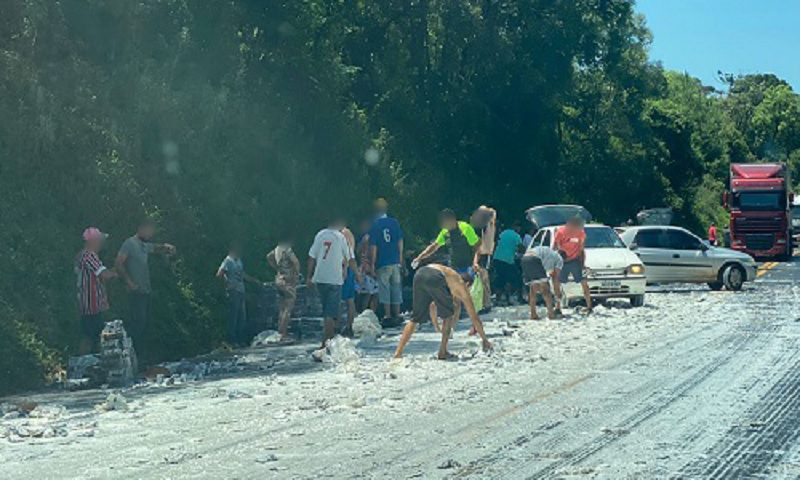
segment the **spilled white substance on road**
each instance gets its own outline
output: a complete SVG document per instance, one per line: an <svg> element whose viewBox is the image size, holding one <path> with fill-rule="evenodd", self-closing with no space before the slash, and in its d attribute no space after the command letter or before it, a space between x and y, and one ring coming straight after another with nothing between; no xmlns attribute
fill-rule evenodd
<svg viewBox="0 0 800 480"><path fill-rule="evenodd" d="M753 289L742 293L710 292L702 288L682 287L649 294L646 307L633 309L621 302L599 307L589 317L573 314L559 321L528 321L526 306L498 308L483 318L494 349L484 354L462 320L450 346L460 360L445 362L434 360L440 337L428 325L413 336L402 360L391 360L399 331L394 330L366 345L337 337L320 365L308 358L311 345L254 349L238 358L239 373L169 385L150 385L121 391L130 409L94 410L110 392L84 392L33 396L39 408L57 402L66 405L55 421L63 435L11 438L10 428L31 417L0 419L0 476L6 478L34 477L47 470L55 478L352 478L517 477L543 469L543 476L590 474L610 479L654 474L654 439L641 429L666 414L695 426L689 400L696 390L684 388L692 367L717 358L736 361L725 349L750 348L734 330L754 324L766 292ZM720 425L691 452L700 454L723 434L726 415L736 416L768 386L752 388L752 398L741 394L742 406L721 409ZM692 458L677 453L660 461L666 471L676 471ZM646 462L639 464L612 455L603 449L611 440L626 454ZM677 399L661 410L646 410L673 392ZM794 323L798 307L786 305L779 313ZM643 419L622 414L641 405ZM800 295L795 287L784 295L797 301ZM594 454L604 458L600 465L591 463ZM718 383L710 372L702 381ZM567 453L582 461L566 462Z"/></svg>

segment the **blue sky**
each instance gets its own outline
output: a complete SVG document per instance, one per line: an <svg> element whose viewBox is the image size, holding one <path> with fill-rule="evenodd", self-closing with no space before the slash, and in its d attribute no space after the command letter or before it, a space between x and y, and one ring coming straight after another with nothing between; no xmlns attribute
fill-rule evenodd
<svg viewBox="0 0 800 480"><path fill-rule="evenodd" d="M637 0L636 10L645 15L647 24L654 36L650 54L652 61L660 60L666 68L686 72L701 79L704 83L719 88L723 86L716 79L717 70L736 74L757 73L773 73L789 82L795 91L800 91L800 0Z"/></svg>

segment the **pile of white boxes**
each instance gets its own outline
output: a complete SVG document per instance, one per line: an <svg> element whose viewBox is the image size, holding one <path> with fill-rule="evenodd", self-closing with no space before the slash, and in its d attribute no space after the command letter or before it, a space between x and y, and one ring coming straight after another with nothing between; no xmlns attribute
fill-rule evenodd
<svg viewBox="0 0 800 480"><path fill-rule="evenodd" d="M138 369L136 354L131 340L124 328L122 320L116 320L106 323L100 337L100 365L107 374L107 381L108 385L116 387L128 386L135 380Z"/></svg>

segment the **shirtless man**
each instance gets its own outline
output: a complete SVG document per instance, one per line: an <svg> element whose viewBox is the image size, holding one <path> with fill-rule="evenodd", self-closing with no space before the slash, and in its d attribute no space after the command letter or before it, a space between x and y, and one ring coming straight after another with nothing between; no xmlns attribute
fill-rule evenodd
<svg viewBox="0 0 800 480"><path fill-rule="evenodd" d="M419 268L414 278L413 289L413 315L411 321L406 324L395 353L395 358L401 358L404 349L418 325L434 315L431 305L435 305L436 312L444 318L442 330L442 339L437 358L444 360L452 357L447 350L447 346L451 330L457 321L462 302L469 314L473 327L481 337L484 351L488 351L492 346L485 334L482 323L476 311L468 290L460 275L454 270L446 266L435 264L431 264Z"/></svg>

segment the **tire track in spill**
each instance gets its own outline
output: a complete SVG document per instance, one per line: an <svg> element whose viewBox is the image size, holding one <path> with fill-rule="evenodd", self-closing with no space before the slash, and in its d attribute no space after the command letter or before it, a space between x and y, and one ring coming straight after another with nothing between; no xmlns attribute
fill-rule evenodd
<svg viewBox="0 0 800 480"><path fill-rule="evenodd" d="M743 425L731 427L726 435L711 448L704 457L684 466L674 478L712 477L717 478L751 478L761 475L765 476L769 474L769 468L780 462L786 455L785 449L795 444L800 437L800 360L795 360L785 374L779 378L756 405L745 415L749 420Z"/></svg>
<svg viewBox="0 0 800 480"><path fill-rule="evenodd" d="M526 477L530 479L549 478L562 474L562 470L577 465L618 440L646 421L667 409L670 405L711 376L746 346L761 334L776 328L772 325L763 325L743 334L739 332L729 334L708 343L717 343L721 345L729 342L733 343L730 348L724 349L722 353L715 356L687 378L667 390L657 391L639 404L644 406L620 422L616 426L577 448L565 453L564 458L555 461Z"/></svg>
<svg viewBox="0 0 800 480"><path fill-rule="evenodd" d="M693 358L692 354L704 351L714 351L728 344L732 344L726 352L705 363L706 368L699 369L694 374L665 393L663 388L642 399L636 400L636 404L645 406L625 419L613 428L606 429L603 434L573 450L546 457L558 456L559 458L529 478L539 478L557 474L561 470L577 464L621 438L638 425L665 409L672 402L708 377L728 359L753 340L754 336L738 332L721 335L688 350L675 352L684 358ZM540 427L522 443L519 438L511 444L506 444L488 455L475 460L454 475L454 478L463 478L478 474L485 474L499 463L510 460L504 454L546 433L548 429ZM570 430L561 433L544 445L538 447L536 452L529 452L521 458L517 456L513 458L515 465L521 461L542 459L540 452L545 451L557 450L564 438L571 435L575 430L574 426ZM663 383L663 378L654 378L641 384L635 389L624 395L634 399L640 398L641 393L658 389ZM700 332L694 331L658 349L644 352L641 356L650 355L655 356L663 350ZM615 366L620 366L624 362L620 362ZM712 369L707 367L717 365ZM590 417L587 422L593 422Z"/></svg>
<svg viewBox="0 0 800 480"><path fill-rule="evenodd" d="M511 442L500 446L489 453L471 461L447 478L466 478L472 475L483 473L495 466L508 460L506 453L521 448L535 439L555 429L564 423L562 420L543 424L530 433L518 436ZM714 325L710 325L698 330L690 332L668 342L654 349L646 350L618 361L603 369L612 371L623 366L651 356L657 355L701 333L714 327ZM548 394L540 395L500 413L504 414L519 411L553 395L567 391L569 389L560 387ZM659 378L643 382L634 389L626 393L626 397L636 397L637 393L652 390L656 384L660 384L663 381ZM681 351L680 355L685 357L689 353L713 348L712 345L722 341L722 337L716 337L687 351ZM493 414L480 423L486 423L505 415ZM581 382L594 378L597 374L586 377L580 377ZM559 435L558 439L547 442L555 446L563 435ZM470 425L459 430L473 429L476 425ZM577 386L576 382L569 382L561 386L568 385Z"/></svg>

